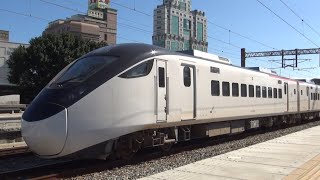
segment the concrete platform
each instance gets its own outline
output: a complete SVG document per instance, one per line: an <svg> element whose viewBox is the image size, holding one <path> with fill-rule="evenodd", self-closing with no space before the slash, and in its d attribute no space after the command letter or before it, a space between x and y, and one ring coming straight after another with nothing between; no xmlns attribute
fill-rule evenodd
<svg viewBox="0 0 320 180"><path fill-rule="evenodd" d="M21 128L21 121L22 113L16 113L12 114L0 114L0 133L16 132L20 132Z"/></svg>
<svg viewBox="0 0 320 180"><path fill-rule="evenodd" d="M182 180L195 179L199 180L210 179L222 179L226 180L231 179L241 179L260 180L264 179L268 180L273 179L283 179L287 180L296 179L320 179L320 126L298 132L258 144L252 146L200 161L168 171L143 178L143 180L164 180L169 179Z"/></svg>
<svg viewBox="0 0 320 180"><path fill-rule="evenodd" d="M27 146L25 142L16 142L14 143L0 144L0 152L2 150L14 148L24 147L28 147Z"/></svg>

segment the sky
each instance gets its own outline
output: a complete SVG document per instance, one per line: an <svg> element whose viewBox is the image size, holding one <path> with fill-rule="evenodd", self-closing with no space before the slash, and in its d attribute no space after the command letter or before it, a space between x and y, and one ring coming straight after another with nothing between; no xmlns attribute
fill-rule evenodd
<svg viewBox="0 0 320 180"><path fill-rule="evenodd" d="M209 53L216 54L230 59L234 65L240 66L240 49L245 47L247 52L299 49L316 48L320 48L320 13L319 9L320 5L320 0L308 0L304 1L298 0L192 0L192 9L197 9L205 12L208 20L208 33ZM86 0L11 0L9 1L2 1L0 8L0 29L10 31L10 41L15 42L28 43L30 39L41 35L43 31L47 26L49 22L58 19L64 19L72 15L86 12L88 4ZM118 10L118 30L117 43L140 42L150 44L152 43L153 22L153 10L162 3L162 0L111 0L111 7ZM294 78L309 78L320 77L320 55L308 55L306 56L300 56L301 62L297 69L290 68L282 69L278 63L281 57L253 58L247 59L247 66L258 67L256 66L272 69L282 76ZM46 2L58 4L64 7L56 6ZM270 9L269 11L262 3ZM293 13L289 8L293 9Z"/></svg>

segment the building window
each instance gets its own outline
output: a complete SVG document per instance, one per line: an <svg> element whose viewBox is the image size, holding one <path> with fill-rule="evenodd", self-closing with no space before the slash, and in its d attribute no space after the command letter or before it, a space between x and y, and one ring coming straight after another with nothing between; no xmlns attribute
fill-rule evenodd
<svg viewBox="0 0 320 180"><path fill-rule="evenodd" d="M211 95L214 96L220 96L220 86L219 81L216 81L212 80L211 83Z"/></svg>
<svg viewBox="0 0 320 180"><path fill-rule="evenodd" d="M174 51L178 51L179 49L179 42L175 41L172 41L171 44L171 50Z"/></svg>
<svg viewBox="0 0 320 180"><path fill-rule="evenodd" d="M247 85L245 84L241 84L241 97L247 97Z"/></svg>
<svg viewBox="0 0 320 180"><path fill-rule="evenodd" d="M186 40L184 42L184 50L190 50L190 41Z"/></svg>
<svg viewBox="0 0 320 180"><path fill-rule="evenodd" d="M239 84L237 83L232 83L232 96L235 97L239 97Z"/></svg>
<svg viewBox="0 0 320 180"><path fill-rule="evenodd" d="M261 97L261 87L260 86L256 86L256 97L259 98Z"/></svg>
<svg viewBox="0 0 320 180"><path fill-rule="evenodd" d="M104 40L107 41L108 40L107 35L108 34L104 34Z"/></svg>
<svg viewBox="0 0 320 180"><path fill-rule="evenodd" d="M203 23L197 22L197 40L202 41L203 41Z"/></svg>
<svg viewBox="0 0 320 180"><path fill-rule="evenodd" d="M253 85L249 85L249 97L254 97L254 86Z"/></svg>
<svg viewBox="0 0 320 180"><path fill-rule="evenodd" d="M230 83L228 82L222 82L222 84L223 96L230 96Z"/></svg>
<svg viewBox="0 0 320 180"><path fill-rule="evenodd" d="M171 23L171 34L176 35L178 36L179 34L179 17L177 16L172 16Z"/></svg>

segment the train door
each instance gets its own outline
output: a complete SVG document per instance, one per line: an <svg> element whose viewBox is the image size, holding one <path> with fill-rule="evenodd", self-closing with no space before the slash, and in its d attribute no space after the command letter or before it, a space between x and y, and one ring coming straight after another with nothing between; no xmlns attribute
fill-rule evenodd
<svg viewBox="0 0 320 180"><path fill-rule="evenodd" d="M195 119L196 115L195 103L196 101L195 96L196 92L195 79L196 81L195 75L196 69L194 65L182 64L181 69L182 84L180 92L181 102L181 120L190 120Z"/></svg>
<svg viewBox="0 0 320 180"><path fill-rule="evenodd" d="M308 105L308 110L310 110L310 87L307 87L307 91Z"/></svg>
<svg viewBox="0 0 320 180"><path fill-rule="evenodd" d="M289 94L289 88L288 83L284 83L284 88L285 96L286 100L287 112L289 112L289 99L290 95L289 97L290 92Z"/></svg>
<svg viewBox="0 0 320 180"><path fill-rule="evenodd" d="M167 91L168 93L168 89L167 66L167 62L162 60L156 60L157 64L157 75L155 79L156 79L156 87L157 93L156 108L157 122L166 122L167 120L167 112L168 114L167 108L168 102L168 98Z"/></svg>

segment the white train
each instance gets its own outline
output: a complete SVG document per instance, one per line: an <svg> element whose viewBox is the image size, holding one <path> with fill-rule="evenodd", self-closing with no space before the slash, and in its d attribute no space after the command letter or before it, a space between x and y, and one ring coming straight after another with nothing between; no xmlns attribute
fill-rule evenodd
<svg viewBox="0 0 320 180"><path fill-rule="evenodd" d="M233 66L214 56L210 60L180 53L173 52L154 46L142 44L124 44L101 48L89 53L70 64L55 77L38 95L23 114L22 121L22 136L32 151L42 157L49 158L54 158L76 153L88 155L100 155L105 157L111 154L125 158L142 148L158 146L166 150L174 143L202 137L208 137L242 132L246 130L261 127L267 127L311 119L319 116L320 109L319 86L270 74Z"/></svg>

